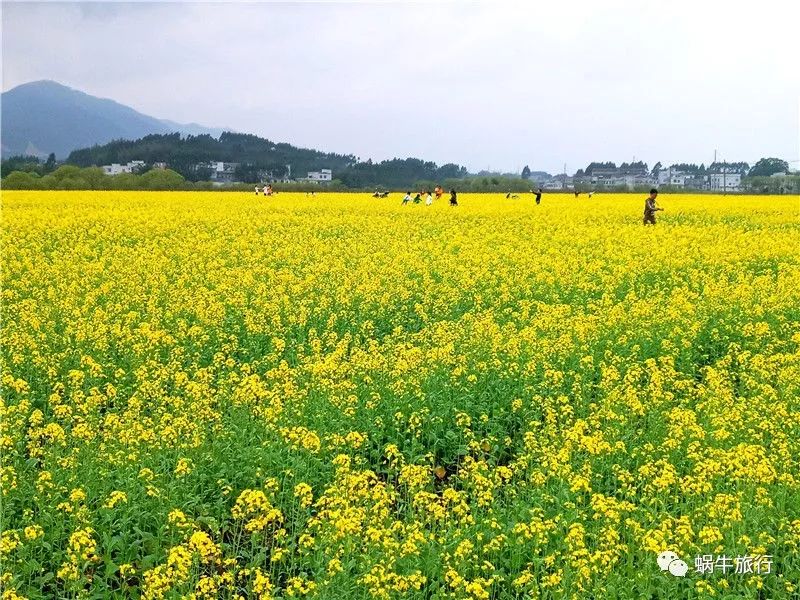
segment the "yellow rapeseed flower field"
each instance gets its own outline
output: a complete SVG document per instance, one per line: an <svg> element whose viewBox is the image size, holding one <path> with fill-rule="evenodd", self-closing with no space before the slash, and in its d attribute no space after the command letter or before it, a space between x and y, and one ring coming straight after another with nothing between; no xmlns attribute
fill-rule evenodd
<svg viewBox="0 0 800 600"><path fill-rule="evenodd" d="M538 207L531 197L461 195L458 204L400 205L400 194L377 200L365 194L280 194L271 198L244 193L5 192L2 197L2 540L2 598L281 598L362 599L427 598L797 598L800 556L800 200L796 197L667 195L655 227L642 226L643 195L546 195ZM769 557L770 571L697 573L695 556ZM655 558L668 549L688 563L686 578L661 571Z"/></svg>

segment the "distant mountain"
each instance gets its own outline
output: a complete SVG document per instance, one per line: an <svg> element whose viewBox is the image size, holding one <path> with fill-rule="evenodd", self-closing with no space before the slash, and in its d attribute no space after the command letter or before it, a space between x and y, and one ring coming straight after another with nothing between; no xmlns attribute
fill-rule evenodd
<svg viewBox="0 0 800 600"><path fill-rule="evenodd" d="M98 98L52 81L38 81L21 85L2 94L2 156L30 155L42 158L53 152L59 160L81 167L141 160L148 164L164 162L190 182L208 180L212 173L209 163L218 162L237 163L233 179L248 183L271 179L301 178L313 171L330 168L336 177L347 187L389 186L399 189L421 182L432 187L431 183L462 178L468 174L466 168L453 164L442 165L414 158L359 162L355 155L326 152L305 148L252 135L157 119L111 100Z"/></svg>
<svg viewBox="0 0 800 600"><path fill-rule="evenodd" d="M72 150L103 144L116 139L137 139L149 134L161 134L175 132L194 135L205 134L219 137L224 130L219 128L210 128L195 124L181 124L148 116L112 100L95 97L52 81L37 81L20 85L2 94L2 137L2 156L25 154L43 157L53 151L59 159L66 158Z"/></svg>

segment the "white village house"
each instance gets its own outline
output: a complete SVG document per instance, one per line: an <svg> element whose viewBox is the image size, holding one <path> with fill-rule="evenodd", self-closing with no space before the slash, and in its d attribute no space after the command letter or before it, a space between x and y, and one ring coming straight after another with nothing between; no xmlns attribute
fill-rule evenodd
<svg viewBox="0 0 800 600"><path fill-rule="evenodd" d="M659 171L658 174L657 182L659 186L668 185L681 188L686 187L687 183L693 181L694 178L692 174L672 167L668 167Z"/></svg>
<svg viewBox="0 0 800 600"><path fill-rule="evenodd" d="M124 165L116 163L112 163L111 165L105 165L101 167L106 175L116 175L124 173L132 173L138 170L145 167L145 162L140 160L133 160Z"/></svg>
<svg viewBox="0 0 800 600"><path fill-rule="evenodd" d="M221 161L214 161L209 165L212 171L210 179L216 183L231 183L235 181L236 177L236 170L240 163L225 162Z"/></svg>
<svg viewBox="0 0 800 600"><path fill-rule="evenodd" d="M735 172L724 172L722 173L712 173L707 176L710 190L728 192L740 191L741 187L741 173Z"/></svg>
<svg viewBox="0 0 800 600"><path fill-rule="evenodd" d="M236 163L220 161L211 161L207 162L199 163L195 167L210 170L209 180L218 185L235 182L236 178L236 170L240 163Z"/></svg>
<svg viewBox="0 0 800 600"><path fill-rule="evenodd" d="M322 183L327 183L332 181L332 169L321 169L320 171L308 172L308 176L305 180L309 182Z"/></svg>

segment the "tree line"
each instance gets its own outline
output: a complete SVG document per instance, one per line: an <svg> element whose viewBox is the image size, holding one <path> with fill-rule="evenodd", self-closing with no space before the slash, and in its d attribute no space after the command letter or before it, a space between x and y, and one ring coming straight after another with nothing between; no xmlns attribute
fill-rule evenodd
<svg viewBox="0 0 800 600"><path fill-rule="evenodd" d="M140 173L127 173L108 175L99 167L80 167L73 165L63 165L49 172L37 167L37 163L29 161L27 170L14 170L2 179L3 189L80 190L210 190L214 189L252 191L255 185L247 183L215 185L212 181L189 181L173 169L149 169ZM414 179L410 185L406 181L394 186L376 186L382 189L399 190L433 190L436 185L442 185L448 189L453 188L466 192L522 192L530 190L531 182L518 178L498 176L486 177L471 177L462 178L456 177L445 178ZM349 186L337 179L324 187L313 183L301 182L277 183L272 186L277 191L337 191L354 190L371 191L375 190L374 180L366 179L361 186L351 180ZM447 173L436 168L429 171L435 175ZM463 173L458 169L457 174Z"/></svg>
<svg viewBox="0 0 800 600"><path fill-rule="evenodd" d="M3 178L2 183L4 189L80 190L168 190L191 189L212 189L212 182L189 182L178 173L170 169L151 169L141 174L125 173L114 175L107 175L100 167L89 167L83 168L73 165L63 165L50 172L40 174L37 170L13 171Z"/></svg>
<svg viewBox="0 0 800 600"><path fill-rule="evenodd" d="M229 190L252 191L254 185L242 183L216 186L210 181L189 181L176 171L169 169L151 169L141 173L126 173L115 175L107 175L98 167L81 168L73 165L63 165L47 173L43 163L29 162L27 170L14 170L2 179L3 189L82 190ZM536 188L537 184L520 177L483 175L441 179L417 180L410 184L384 189L418 191L431 190L438 184L448 189L454 188L461 192L523 193ZM785 177L758 176L745 178L742 183L745 191L771 194L800 193L800 175L792 175ZM357 191L372 191L374 186L349 187L339 180L335 180L330 184L323 187L316 184L296 182L274 184L274 189L281 191ZM626 186L602 190L608 192L631 192ZM662 185L661 190L680 192L685 190ZM645 191L650 185L638 188L632 191ZM589 191L583 186L577 186L582 191Z"/></svg>
<svg viewBox="0 0 800 600"><path fill-rule="evenodd" d="M165 163L187 181L196 182L207 180L211 177L211 169L204 165L213 161L236 163L235 178L239 182L255 184L260 182L302 178L309 172L326 168L332 170L342 185L348 188L363 188L379 186L397 188L409 186L420 180L443 180L447 178L460 178L467 175L467 168L452 163L440 166L435 163L414 158L385 160L379 162L361 161L355 155L330 153L296 147L289 144L276 142L253 135L225 132L217 139L209 135L182 136L178 133L146 136L136 141L120 140L103 145L72 151L65 163L86 167L141 160L148 164Z"/></svg>
<svg viewBox="0 0 800 600"><path fill-rule="evenodd" d="M65 163L81 167L100 166L114 163L125 164L134 160L141 160L150 165L164 162L187 181L201 181L209 179L211 170L201 165L214 161L220 161L241 164L236 178L246 183L257 183L263 178L282 179L291 176L295 177L320 168L329 168L338 172L359 161L356 156L325 152L297 147L248 134L225 132L218 139L209 135L183 136L179 133L149 135L137 140L120 140L71 152Z"/></svg>
<svg viewBox="0 0 800 600"><path fill-rule="evenodd" d="M217 139L209 135L183 136L178 133L149 135L135 141L117 140L104 145L73 151L64 165L59 167L53 154L43 161L32 156L16 156L5 159L0 166L4 187L8 189L217 189L210 180L211 170L205 163L216 161L238 163L234 179L252 189L253 184L302 176L308 171L331 167L336 179L325 187L330 190L361 189L426 190L439 185L464 191L485 192L524 192L539 185L532 179L550 178L545 172L534 172L526 165L519 175L486 173L470 174L465 167L452 163L442 165L414 158L385 160L379 162L361 161L354 155L327 153L274 142L254 135L225 132ZM672 168L697 176L723 168L746 175L745 187L753 191L794 190L793 178L778 178L786 181L767 181L772 174L788 172L789 163L777 158L762 158L751 169L747 163L714 163L708 166L689 163L673 164ZM108 176L95 166L116 163L124 164L134 160L143 160L146 166L139 172ZM593 162L575 174L576 178L588 177L597 169L618 169L615 162ZM321 189L312 182L275 183L276 189ZM620 170L640 173L649 171L646 163L638 161L619 165ZM665 168L659 161L649 172L654 177ZM244 185L226 184L225 189L249 189ZM152 169L157 163L167 163L168 169Z"/></svg>

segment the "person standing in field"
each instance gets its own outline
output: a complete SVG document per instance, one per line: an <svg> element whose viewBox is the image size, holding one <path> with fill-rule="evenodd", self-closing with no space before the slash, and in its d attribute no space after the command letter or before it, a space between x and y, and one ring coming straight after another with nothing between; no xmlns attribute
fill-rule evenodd
<svg viewBox="0 0 800 600"><path fill-rule="evenodd" d="M443 194L443 189L441 185L437 185L434 190L436 197L437 200L440 199Z"/></svg>
<svg viewBox="0 0 800 600"><path fill-rule="evenodd" d="M536 192L535 195L535 201L537 205L539 205L541 201L542 193L542 189L543 188L539 187Z"/></svg>
<svg viewBox="0 0 800 600"><path fill-rule="evenodd" d="M451 189L450 194L450 206L458 206L456 190L455 189Z"/></svg>
<svg viewBox="0 0 800 600"><path fill-rule="evenodd" d="M406 195L404 196L402 201L402 205L405 205L409 203L412 199L410 191L407 191Z"/></svg>
<svg viewBox="0 0 800 600"><path fill-rule="evenodd" d="M432 205L433 201L433 198L430 192L428 192L430 191L426 192L426 197L425 204L428 206Z"/></svg>
<svg viewBox="0 0 800 600"><path fill-rule="evenodd" d="M656 205L656 198L658 194L657 189L653 188L645 202L643 222L644 225L650 224L655 225L656 223L655 213L658 211L663 211L664 209Z"/></svg>
<svg viewBox="0 0 800 600"><path fill-rule="evenodd" d="M255 194L258 195L259 193L259 187L257 186L255 186Z"/></svg>

